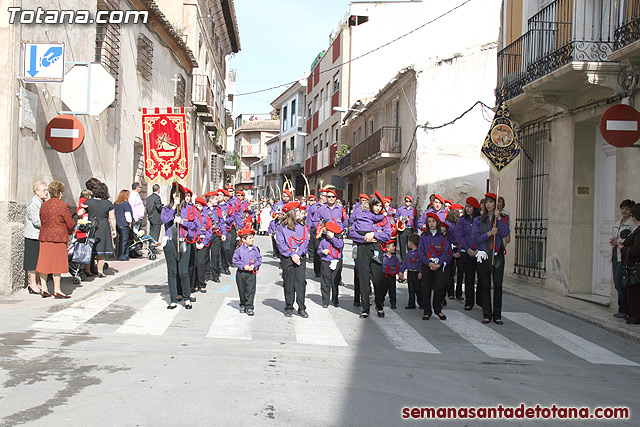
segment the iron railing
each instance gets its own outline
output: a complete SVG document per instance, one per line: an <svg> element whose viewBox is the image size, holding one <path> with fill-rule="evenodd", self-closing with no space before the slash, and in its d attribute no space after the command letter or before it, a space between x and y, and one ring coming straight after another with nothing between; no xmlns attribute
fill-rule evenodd
<svg viewBox="0 0 640 427"><path fill-rule="evenodd" d="M640 0L615 0L618 9L620 25L616 29L614 35L614 49L617 50L630 44L633 42L640 40Z"/></svg>
<svg viewBox="0 0 640 427"><path fill-rule="evenodd" d="M198 105L208 106L210 107L214 105L213 98L213 92L212 92L209 78L207 75L197 74L193 74L192 87L193 87L192 96L192 103Z"/></svg>
<svg viewBox="0 0 640 427"><path fill-rule="evenodd" d="M601 0L596 6L590 0L555 0L528 20L526 33L503 49L498 54L498 91L503 90L507 100L523 93L523 86L573 61L606 62L614 47L614 31L618 16L616 7L611 1Z"/></svg>
<svg viewBox="0 0 640 427"><path fill-rule="evenodd" d="M379 129L360 143L351 149L351 166L354 167L358 164L368 160L375 156L385 153L401 153L401 148L400 137L401 131L400 127L385 126Z"/></svg>
<svg viewBox="0 0 640 427"><path fill-rule="evenodd" d="M351 153L350 153L340 159L338 164L338 168L339 172L342 172L347 169L351 167Z"/></svg>
<svg viewBox="0 0 640 427"><path fill-rule="evenodd" d="M514 231L515 239L515 251L514 274L537 278L545 278L546 268L547 231L546 204L546 181L548 175L545 168L546 162L546 147L551 138L548 122L528 126L518 130L519 142L524 152L520 157L517 181L517 201Z"/></svg>

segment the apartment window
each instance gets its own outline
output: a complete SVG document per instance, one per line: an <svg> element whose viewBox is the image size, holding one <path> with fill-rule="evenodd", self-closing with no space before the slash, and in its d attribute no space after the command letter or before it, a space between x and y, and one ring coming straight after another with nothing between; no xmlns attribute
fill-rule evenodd
<svg viewBox="0 0 640 427"><path fill-rule="evenodd" d="M323 148L323 134L320 134L319 137L319 150L322 150Z"/></svg>
<svg viewBox="0 0 640 427"><path fill-rule="evenodd" d="M290 125L291 127L295 127L296 125L296 118L297 114L296 105L296 101L294 98L291 103L291 116Z"/></svg>
<svg viewBox="0 0 640 427"><path fill-rule="evenodd" d="M313 143L313 153L314 155L317 154L318 150L318 138L314 138Z"/></svg>
<svg viewBox="0 0 640 427"><path fill-rule="evenodd" d="M143 34L139 32L137 43L137 70L147 81L151 80L153 73L153 53L154 49L152 40L151 40Z"/></svg>
<svg viewBox="0 0 640 427"><path fill-rule="evenodd" d="M174 107L181 107L185 106L186 98L186 82L184 78L181 74L177 74L174 78Z"/></svg>
<svg viewBox="0 0 640 427"><path fill-rule="evenodd" d="M400 104L399 99L395 99L393 103L393 110L394 125L396 128L394 134L394 143L398 144L400 137L400 133L399 110L399 106Z"/></svg>
<svg viewBox="0 0 640 427"><path fill-rule="evenodd" d="M328 128L325 132L325 147L328 147L330 144L330 136Z"/></svg>
<svg viewBox="0 0 640 427"><path fill-rule="evenodd" d="M331 135L335 136L334 137L334 140L333 142L337 142L337 138L335 138L335 137L337 134L336 130L337 128L337 124L333 124L331 130Z"/></svg>
<svg viewBox="0 0 640 427"><path fill-rule="evenodd" d="M290 140L290 152L289 156L290 162L291 163L293 164L295 161L295 136L292 136Z"/></svg>
<svg viewBox="0 0 640 427"><path fill-rule="evenodd" d="M337 74L334 76L333 83L333 93L335 93L339 90L340 84L339 74Z"/></svg>
<svg viewBox="0 0 640 427"><path fill-rule="evenodd" d="M282 129L284 132L287 128L287 117L288 119L287 108L289 108L285 105L283 109L282 125Z"/></svg>
<svg viewBox="0 0 640 427"><path fill-rule="evenodd" d="M110 107L115 107L117 100L119 81L120 39L121 28L119 24L96 24L95 62L100 62L116 80L116 98ZM99 0L97 4L98 11L111 11L119 9L118 3L114 0Z"/></svg>
<svg viewBox="0 0 640 427"><path fill-rule="evenodd" d="M339 140L339 127L336 123L336 125L334 125L335 130L334 131L335 136L334 142L338 142Z"/></svg>
<svg viewBox="0 0 640 427"><path fill-rule="evenodd" d="M311 141L307 143L306 150L306 158L310 157L312 152L311 145Z"/></svg>
<svg viewBox="0 0 640 427"><path fill-rule="evenodd" d="M311 119L312 115L312 103L309 103L308 106L308 114L307 119Z"/></svg>
<svg viewBox="0 0 640 427"><path fill-rule="evenodd" d="M287 165L286 156L287 151L286 146L286 141L283 141L282 144L282 165L283 167Z"/></svg>
<svg viewBox="0 0 640 427"><path fill-rule="evenodd" d="M314 111L316 111L316 113L319 109L319 98L317 94L314 99Z"/></svg>
<svg viewBox="0 0 640 427"><path fill-rule="evenodd" d="M362 141L362 137L361 132L362 134L362 129L360 126L357 130L357 137L358 143L359 145Z"/></svg>
<svg viewBox="0 0 640 427"><path fill-rule="evenodd" d="M319 119L319 123L322 123L324 120L324 89L321 89L320 93L320 97L319 108L321 110Z"/></svg>
<svg viewBox="0 0 640 427"><path fill-rule="evenodd" d="M354 130L352 137L352 147L355 147L357 144L356 132Z"/></svg>

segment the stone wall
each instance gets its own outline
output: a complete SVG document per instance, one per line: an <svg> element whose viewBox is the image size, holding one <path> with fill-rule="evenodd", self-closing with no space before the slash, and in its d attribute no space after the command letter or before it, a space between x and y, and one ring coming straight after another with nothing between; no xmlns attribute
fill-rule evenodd
<svg viewBox="0 0 640 427"><path fill-rule="evenodd" d="M25 274L23 270L24 238L23 235L26 210L26 204L14 202L0 202L0 295L6 295L16 291L25 284Z"/></svg>

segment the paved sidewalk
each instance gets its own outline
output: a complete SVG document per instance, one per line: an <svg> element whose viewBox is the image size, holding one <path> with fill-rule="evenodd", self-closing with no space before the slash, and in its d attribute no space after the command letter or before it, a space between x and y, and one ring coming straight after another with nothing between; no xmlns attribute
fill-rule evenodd
<svg viewBox="0 0 640 427"><path fill-rule="evenodd" d="M147 257L137 258L132 258L128 261L122 261L107 259L109 267L105 272L106 278L91 277L77 285L72 284L72 277L68 274L63 274L61 282L61 291L72 297L68 299L43 298L38 295L29 294L27 287L9 296L0 296L0 309L4 312L17 312L45 306L51 308L59 306L67 306L92 295L100 291L116 285L140 273L164 264L164 257L162 251L158 248L157 260L151 261ZM48 283L49 292L53 293L53 282Z"/></svg>
<svg viewBox="0 0 640 427"><path fill-rule="evenodd" d="M636 342L640 342L640 325L626 324L624 319L618 319L613 317L616 311L606 306L560 294L556 292L543 287L522 282L509 278L505 277L503 285L503 291L508 294L519 297L524 299L550 308L604 329L611 333Z"/></svg>

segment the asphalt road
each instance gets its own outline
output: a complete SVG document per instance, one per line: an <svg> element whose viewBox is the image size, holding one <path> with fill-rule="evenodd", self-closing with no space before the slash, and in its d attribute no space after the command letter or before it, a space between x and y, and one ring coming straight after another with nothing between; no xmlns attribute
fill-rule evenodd
<svg viewBox="0 0 640 427"><path fill-rule="evenodd" d="M193 310L165 310L168 299L165 267L159 267L81 301L70 300L65 306L0 314L0 426L161 426L186 425L221 426L286 425L321 426L468 425L586 425L637 426L640 408L636 395L640 377L640 346L568 316L510 296L504 296L504 325L482 325L480 307L466 313L460 301L451 301L443 311L449 319L423 321L419 310L405 310L407 285L399 285L398 310L387 309L386 318L358 319L358 309L352 306L353 269L347 258L340 307L321 308L319 284L308 267L307 300L309 319L283 317L283 294L277 261L268 255L271 245L266 237L256 238L266 261L258 276L255 317L251 318L238 312L235 276L224 276L220 284L209 283L209 292L199 295ZM402 420L404 407L496 407L500 405L512 407L540 405L544 407L624 407L630 410L630 419L606 420Z"/></svg>

